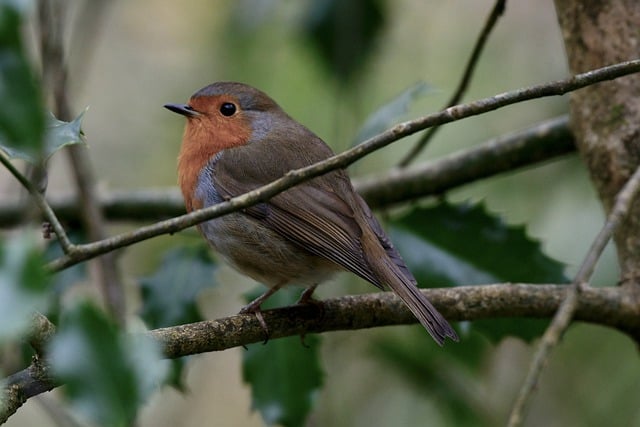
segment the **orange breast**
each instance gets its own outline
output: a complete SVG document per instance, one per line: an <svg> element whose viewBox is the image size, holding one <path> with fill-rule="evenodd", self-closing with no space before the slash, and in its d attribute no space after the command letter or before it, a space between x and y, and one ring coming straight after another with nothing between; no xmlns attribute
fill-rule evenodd
<svg viewBox="0 0 640 427"><path fill-rule="evenodd" d="M194 199L194 193L200 173L205 166L221 151L228 148L245 145L251 136L251 127L242 116L237 116L230 120L214 120L207 116L189 118L185 129L181 148L178 159L178 181L184 198L187 211L191 212L202 207L202 202Z"/></svg>

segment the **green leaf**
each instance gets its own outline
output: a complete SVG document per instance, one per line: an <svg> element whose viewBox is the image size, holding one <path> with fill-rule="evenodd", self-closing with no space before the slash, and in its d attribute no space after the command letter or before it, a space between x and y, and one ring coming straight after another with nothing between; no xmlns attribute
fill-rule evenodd
<svg viewBox="0 0 640 427"><path fill-rule="evenodd" d="M79 263L55 273L51 279L50 289L58 298L71 286L87 278L87 263ZM44 252L44 257L47 263L64 255L64 253L58 241L54 239L48 240ZM88 241L84 232L80 229L72 229L67 233L70 240L78 244L86 243Z"/></svg>
<svg viewBox="0 0 640 427"><path fill-rule="evenodd" d="M55 152L66 146L85 143L81 126L84 115L88 109L88 108L83 111L73 120L71 122L67 122L59 120L52 114L50 114L48 122L45 143L45 155L48 160Z"/></svg>
<svg viewBox="0 0 640 427"><path fill-rule="evenodd" d="M270 341L265 344L252 344L243 354L243 380L251 386L252 396L252 408L258 410L267 424L278 424L288 427L302 426L313 406L317 393L322 385L323 375L319 359L320 338L316 335L304 336L304 345L300 337L289 337ZM267 301L278 306L290 305L296 301L296 295L280 291Z"/></svg>
<svg viewBox="0 0 640 427"><path fill-rule="evenodd" d="M204 289L215 285L214 278L216 266L211 258L209 248L203 245L172 249L165 255L158 270L151 276L140 279L143 303L141 316L150 328L166 327L181 324L196 322L203 319L197 307L196 300L199 293Z"/></svg>
<svg viewBox="0 0 640 427"><path fill-rule="evenodd" d="M404 91L389 102L382 106L369 116L357 134L352 145L354 146L380 133L399 121L408 111L410 106L413 101L434 91L430 85L424 82L419 82Z"/></svg>
<svg viewBox="0 0 640 427"><path fill-rule="evenodd" d="M321 62L334 77L344 84L351 81L365 66L375 50L379 35L385 25L385 12L383 2L376 0L319 0L309 3L309 9L302 25L303 35L318 52Z"/></svg>
<svg viewBox="0 0 640 427"><path fill-rule="evenodd" d="M210 249L205 245L197 245L190 247L183 247L172 249L165 254L159 269L151 276L140 279L143 303L140 315L150 328L158 328L202 321L203 317L197 306L197 297L202 290L210 287L215 286L214 275L217 267L210 255ZM184 374L188 357L170 360L170 373L167 379L167 384L181 391L185 391Z"/></svg>
<svg viewBox="0 0 640 427"><path fill-rule="evenodd" d="M433 207L415 209L392 223L390 231L391 238L421 285L446 286L506 282L549 283L565 283L564 266L543 253L539 242L528 237L523 226L509 226L497 216L488 213L482 205L461 204L457 205L443 203ZM482 332L495 343L506 336L513 335L528 341L540 335L548 320L526 319L493 319L471 322L471 328Z"/></svg>
<svg viewBox="0 0 640 427"><path fill-rule="evenodd" d="M45 271L43 256L36 244L35 236L29 235L20 235L5 241L0 241L0 342L8 339L15 338L26 331L30 323L34 311L45 311L48 302L47 287L49 281L49 274Z"/></svg>
<svg viewBox="0 0 640 427"><path fill-rule="evenodd" d="M90 303L82 303L63 314L61 324L50 345L49 358L55 377L66 385L63 389L73 408L93 422L102 426L128 426L135 417L139 407L158 386L167 374L167 363L162 360L162 354L157 343L142 335L127 334L119 331L113 322L102 312Z"/></svg>
<svg viewBox="0 0 640 427"><path fill-rule="evenodd" d="M425 283L454 285L461 284L477 284L501 281L537 283L555 283L568 282L563 272L564 268L563 264L550 258L543 253L539 242L529 237L523 226L510 226L497 216L487 212L481 204L473 205L466 203L456 205L442 203L432 207L415 209L401 218L392 222L390 232L393 241L413 269L414 274L421 275Z"/></svg>
<svg viewBox="0 0 640 427"><path fill-rule="evenodd" d="M59 120L50 113L48 118L45 137L45 143L42 155L43 160L47 160L60 149L68 145L81 144L85 144L81 127L82 120L84 115L87 110L86 109L81 113L71 122L67 122ZM42 160L34 155L29 150L25 150L20 148L4 146L0 143L0 148L8 154L10 158L18 158L26 161L32 164L38 164Z"/></svg>
<svg viewBox="0 0 640 427"><path fill-rule="evenodd" d="M34 74L26 58L22 38L22 22L26 7L18 1L11 2L5 1L0 4L0 100L0 143L4 148L19 150L26 153L35 158L39 157L42 147L45 122L40 91L35 79Z"/></svg>

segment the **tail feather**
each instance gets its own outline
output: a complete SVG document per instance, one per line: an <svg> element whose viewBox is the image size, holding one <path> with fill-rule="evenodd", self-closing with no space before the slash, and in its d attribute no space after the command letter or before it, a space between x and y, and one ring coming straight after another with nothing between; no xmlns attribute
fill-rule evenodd
<svg viewBox="0 0 640 427"><path fill-rule="evenodd" d="M370 250L365 253L370 267L379 281L378 285L382 286L386 285L396 294L411 311L438 344L442 345L447 337L455 341L459 340L455 331L448 322L436 309L419 289L416 281L399 254L385 236L384 240L379 239L379 235L372 235L364 232L362 239L371 239L367 246Z"/></svg>
<svg viewBox="0 0 640 427"><path fill-rule="evenodd" d="M410 281L405 277L400 277L394 274L395 278L389 278L386 283L411 311L439 345L442 345L447 337L455 341L459 340L455 331L448 322L437 310L415 284Z"/></svg>

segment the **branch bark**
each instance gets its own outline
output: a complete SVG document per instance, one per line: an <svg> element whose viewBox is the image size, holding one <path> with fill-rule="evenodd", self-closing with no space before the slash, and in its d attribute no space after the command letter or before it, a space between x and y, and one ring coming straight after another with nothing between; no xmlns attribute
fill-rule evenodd
<svg viewBox="0 0 640 427"><path fill-rule="evenodd" d="M271 339L304 334L416 323L416 319L392 292L375 293L322 300L321 308L315 305L299 305L263 311L264 320L269 326ZM553 315L565 298L569 286L563 285L512 284L494 284L422 290L446 318L455 321L469 321L491 318L516 318L520 317L547 318ZM240 315L149 331L149 335L161 343L167 358L176 358L189 355L222 350L263 341L265 332L255 315ZM579 294L575 314L576 320L603 325L619 330L635 338L640 337L640 306L636 304L630 294L630 289L622 287L588 288ZM0 411L0 424L12 415L29 398L59 386L50 375L47 364L37 358L30 367L11 376L7 379L5 404Z"/></svg>
<svg viewBox="0 0 640 427"><path fill-rule="evenodd" d="M376 175L354 180L354 186L372 208L383 208L428 196L440 195L457 187L501 173L509 172L557 159L575 151L573 136L569 130L567 117L559 117L535 125L527 129L486 142L476 147L454 153L437 160ZM114 221L156 221L185 214L184 202L178 189L150 188L137 190L108 192L100 194L99 205L107 220ZM80 207L73 197L50 198L50 206L62 221L79 221ZM22 217L24 207L17 203L0 205L0 227L10 227L18 224Z"/></svg>
<svg viewBox="0 0 640 427"><path fill-rule="evenodd" d="M616 196L640 163L640 75L633 75L625 78L597 85L572 94L570 98L571 127L576 137L578 149L584 160L607 213L612 209ZM638 40L638 29L640 21L640 2L635 0L603 1L562 0L555 2L571 71L577 73L607 64L640 57L640 44ZM631 212L618 229L614 237L622 274L622 282L634 284L640 275L640 202L636 202L631 208Z"/></svg>

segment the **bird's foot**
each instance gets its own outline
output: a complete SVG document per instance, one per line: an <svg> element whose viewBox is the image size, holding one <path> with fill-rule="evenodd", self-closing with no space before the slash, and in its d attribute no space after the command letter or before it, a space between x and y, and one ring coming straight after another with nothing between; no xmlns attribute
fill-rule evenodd
<svg viewBox="0 0 640 427"><path fill-rule="evenodd" d="M256 317L265 334L265 339L263 345L267 343L270 337L269 330L262 314L261 304L280 288L279 286L270 288L261 295L242 308L239 313L242 314L254 314Z"/></svg>
<svg viewBox="0 0 640 427"><path fill-rule="evenodd" d="M302 293L296 304L308 304L321 305L322 303L313 297L313 294L318 285L314 285L307 287Z"/></svg>
<svg viewBox="0 0 640 427"><path fill-rule="evenodd" d="M317 284L309 287L304 290L295 305L311 305L319 310L320 314L320 318L324 317L324 304L320 300L313 298L313 294L318 285ZM300 335L301 343L305 348L310 348L305 342L305 335L304 333Z"/></svg>
<svg viewBox="0 0 640 427"><path fill-rule="evenodd" d="M269 330L262 314L261 306L261 300L255 305L255 300L249 304L245 306L240 310L239 314L253 314L258 321L265 335L265 340L264 338L263 344L267 343L270 337Z"/></svg>

